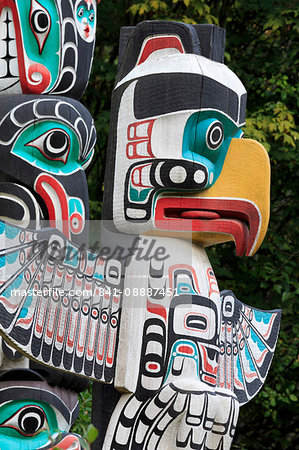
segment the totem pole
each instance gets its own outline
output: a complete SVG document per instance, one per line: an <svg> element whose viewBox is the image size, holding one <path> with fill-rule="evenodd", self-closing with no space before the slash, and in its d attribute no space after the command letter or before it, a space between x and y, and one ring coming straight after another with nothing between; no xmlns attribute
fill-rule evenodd
<svg viewBox="0 0 299 450"><path fill-rule="evenodd" d="M0 231L1 302L0 315L13 334L18 335L22 343L26 343L33 327L35 331L32 357L40 344L40 337L44 330L46 339L42 350L46 361L53 332L48 317L56 321L54 308L46 308L50 296L57 302L56 294L41 294L46 290L61 286L60 274L50 262L45 262L42 246L33 247L32 242L45 225L45 220L70 240L79 244L86 241L86 222L89 213L87 184L84 171L91 159L96 136L92 118L86 109L77 101L83 93L89 78L95 39L95 24L96 0L0 0L0 214L1 218ZM0 360L0 446L2 450L18 449L59 448L64 449L89 447L82 438L68 431L78 415L79 406L76 392L86 389L88 381L73 375L57 371L29 360L11 347L5 335L1 341ZM20 304L24 307L17 320L13 320L14 313ZM5 319L2 313L5 309L8 315ZM5 289L9 283L11 290Z"/></svg>
<svg viewBox="0 0 299 450"><path fill-rule="evenodd" d="M205 25L190 26L180 23L158 21L142 23L122 30L120 42L120 64L112 101L112 114L104 199L104 219L113 220L112 229L121 233L139 234L138 245L151 245L153 257L143 258L138 246L126 268L114 385L122 394L113 412L102 448L106 450L151 449L161 450L186 449L229 449L234 435L240 407L254 397L263 385L274 353L280 322L280 311L260 311L239 301L232 291L219 292L215 275L203 247L229 241L235 241L237 256L251 256L257 251L266 233L269 217L270 167L267 152L258 142L243 138L241 128L245 122L246 90L236 75L223 64L225 31L215 26Z"/></svg>
<svg viewBox="0 0 299 450"><path fill-rule="evenodd" d="M145 449L172 450L177 448L196 449L229 449L237 422L239 406L250 400L262 387L273 356L280 322L280 311L260 311L241 302L229 291L219 293L216 279L205 252L204 246L234 240L238 255L252 255L258 249L266 232L269 215L269 162L265 149L255 141L242 139L241 127L245 120L246 92L241 82L223 63L224 31L214 26L193 26L172 22L145 22L122 31L118 75L112 101L111 128L105 186L104 213L103 246L97 254L80 245L86 240L87 193L82 170L90 160L95 136L92 120L77 102L53 96L8 97L0 125L0 150L7 155L5 162L7 181L14 184L32 200L16 200L14 220L7 223L8 212L1 213L1 250L0 333L9 344L45 367L85 377L102 383L101 401L94 398L95 409L103 410L98 449L113 450ZM52 228L32 228L31 215L45 214ZM91 28L67 19L64 24L76 23L78 41ZM80 18L82 3L89 12L92 3L74 1L76 15ZM0 427L15 430L8 413ZM9 203L20 195L19 191L7 196ZM27 221L27 228L17 225L20 218ZM38 2L32 0L31 12Z"/></svg>

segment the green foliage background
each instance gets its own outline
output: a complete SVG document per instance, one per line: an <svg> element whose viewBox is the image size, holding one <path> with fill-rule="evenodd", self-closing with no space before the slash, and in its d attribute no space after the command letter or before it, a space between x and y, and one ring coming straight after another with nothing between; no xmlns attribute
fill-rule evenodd
<svg viewBox="0 0 299 450"><path fill-rule="evenodd" d="M247 121L244 129L245 137L254 138L263 144L269 153L272 169L270 226L264 242L258 253L253 258L237 258L232 244L221 245L207 250L221 289L232 289L241 301L263 309L283 308L282 324L276 352L265 386L255 399L242 408L233 447L237 449L290 449L299 448L298 373L298 302L295 297L299 290L298 279L298 224L298 153L297 149L298 131L295 124L295 116L298 109L298 86L297 82L298 60L296 41L298 34L298 7L295 1L279 0L224 0L220 1L188 0L147 0L137 3L127 0L102 0L98 8L98 27L94 63L89 85L83 100L95 119L98 135L95 157L88 173L91 211L92 218L100 218L108 134L111 94L117 69L119 31L121 26L136 25L139 21L160 19L183 21L187 23L212 23L226 28L226 64L240 77L248 92ZM76 426L79 433L81 426L90 422L91 391L82 394L80 419Z"/></svg>

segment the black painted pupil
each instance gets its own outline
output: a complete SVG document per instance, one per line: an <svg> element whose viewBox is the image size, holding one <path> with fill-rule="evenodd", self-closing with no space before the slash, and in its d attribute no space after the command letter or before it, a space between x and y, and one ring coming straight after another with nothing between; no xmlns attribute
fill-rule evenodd
<svg viewBox="0 0 299 450"><path fill-rule="evenodd" d="M18 424L20 429L25 433L29 435L31 435L35 433L43 427L45 421L45 417L42 411L34 407L30 407L32 408L25 408L20 414L18 420Z"/></svg>
<svg viewBox="0 0 299 450"><path fill-rule="evenodd" d="M54 132L50 137L50 141L49 142L50 144L53 148L58 150L63 148L66 143L66 139L67 139L64 133L60 132L56 131L58 132Z"/></svg>
<svg viewBox="0 0 299 450"><path fill-rule="evenodd" d="M207 132L206 139L207 145L208 145L210 149L215 150L221 146L224 136L224 132L222 123L217 121L218 122L214 122L208 130Z"/></svg>
<svg viewBox="0 0 299 450"><path fill-rule="evenodd" d="M44 32L48 29L49 25L49 19L46 13L42 11L35 11L33 14L32 19L32 23L34 30L35 31L40 33Z"/></svg>
<svg viewBox="0 0 299 450"><path fill-rule="evenodd" d="M220 140L221 136L221 134L219 128L218 128L214 130L213 130L212 134L212 138L214 142L216 142Z"/></svg>
<svg viewBox="0 0 299 450"><path fill-rule="evenodd" d="M32 434L38 430L39 423L40 423L36 417L27 417L29 418L25 418L23 422L23 428L26 433L31 434Z"/></svg>
<svg viewBox="0 0 299 450"><path fill-rule="evenodd" d="M48 18L46 14L44 13L40 13L38 16L38 24L41 29L46 29L48 26Z"/></svg>

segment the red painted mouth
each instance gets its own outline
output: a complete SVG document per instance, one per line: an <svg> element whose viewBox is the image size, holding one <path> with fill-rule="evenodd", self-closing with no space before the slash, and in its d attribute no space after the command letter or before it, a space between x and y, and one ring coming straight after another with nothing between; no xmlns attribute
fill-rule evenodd
<svg viewBox="0 0 299 450"><path fill-rule="evenodd" d="M61 434L63 435L53 442L54 446L51 446L50 450L58 449L65 450L83 450L83 448L88 448L86 447L82 447L79 438L79 436L71 433L67 434L62 433L64 434Z"/></svg>
<svg viewBox="0 0 299 450"><path fill-rule="evenodd" d="M87 25L84 29L85 35L88 39L90 32L90 27Z"/></svg>
<svg viewBox="0 0 299 450"><path fill-rule="evenodd" d="M256 205L248 200L239 199L199 198L165 197L157 200L155 216L155 223L158 229L173 231L190 231L190 220L192 225L192 232L213 233L231 235L236 245L236 252L238 256L244 255L249 256L253 251L259 232L261 219L259 211Z"/></svg>

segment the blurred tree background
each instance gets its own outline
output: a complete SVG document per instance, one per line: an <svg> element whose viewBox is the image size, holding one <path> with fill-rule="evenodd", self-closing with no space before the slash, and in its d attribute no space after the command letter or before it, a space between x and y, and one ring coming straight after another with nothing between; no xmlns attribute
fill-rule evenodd
<svg viewBox="0 0 299 450"><path fill-rule="evenodd" d="M98 19L97 42L92 73L83 101L95 119L98 135L95 156L88 172L91 212L92 218L100 218L105 167L105 159L108 137L111 94L117 70L119 29L123 26L136 25L139 21L160 19L182 21L188 23L211 23L226 28L226 46L225 63L240 77L248 92L247 115L245 137L254 138L263 144L269 153L272 169L271 196L271 215L269 229L264 242L258 253L252 258L236 258L233 244L220 245L207 250L221 290L232 289L241 301L262 309L283 308L282 324L275 356L265 386L255 399L241 409L233 449L299 449L298 360L298 303L295 298L299 291L298 278L298 229L297 220L299 203L297 135L295 122L298 88L297 80L298 66L298 20L299 10L295 0L216 0L212 1L196 0L145 0L139 3L128 0L102 0L98 7ZM90 422L90 391L83 394L80 418L80 425Z"/></svg>

